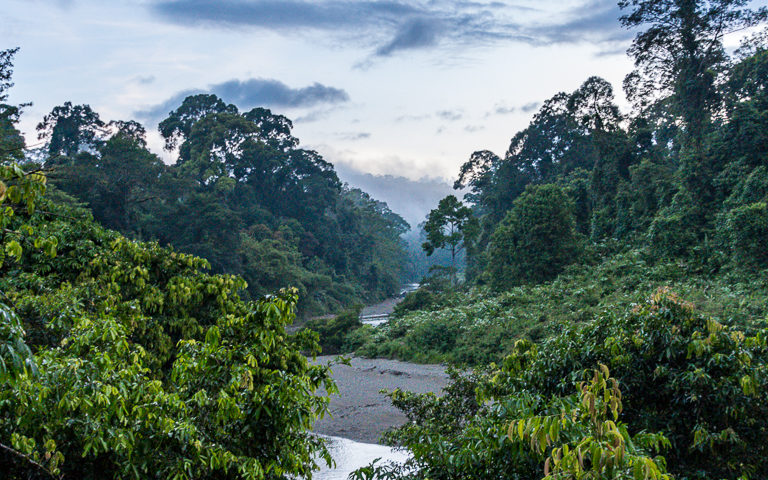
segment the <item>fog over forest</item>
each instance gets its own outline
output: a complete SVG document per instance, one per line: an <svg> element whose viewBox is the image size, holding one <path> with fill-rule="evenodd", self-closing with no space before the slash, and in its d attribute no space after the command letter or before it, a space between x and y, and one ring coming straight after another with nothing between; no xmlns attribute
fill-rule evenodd
<svg viewBox="0 0 768 480"><path fill-rule="evenodd" d="M416 230L419 224L425 221L427 215L440 199L450 194L461 195L461 192L456 192L447 180L425 178L418 180L411 180L403 176L385 175L378 175L362 172L344 164L336 163L334 166L339 177L343 181L370 194L374 198L386 202L393 211L403 217L410 225L412 230Z"/></svg>

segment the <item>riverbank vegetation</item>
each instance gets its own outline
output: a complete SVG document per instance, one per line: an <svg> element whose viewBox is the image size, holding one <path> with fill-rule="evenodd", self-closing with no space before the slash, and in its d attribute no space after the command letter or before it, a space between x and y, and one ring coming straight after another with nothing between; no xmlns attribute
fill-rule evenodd
<svg viewBox="0 0 768 480"><path fill-rule="evenodd" d="M696 273L694 266L682 261L654 262L648 254L637 249L609 255L596 264L584 264L570 267L554 280L545 283L521 285L500 293L485 286L440 293L431 292L426 288L407 296L386 325L351 334L348 346L360 345L359 338L364 337L365 343L355 348L355 353L363 356L392 358L423 363L445 363L468 366L480 366L502 361L512 350L516 341L525 338L536 342L557 333L574 322L588 322L605 311L623 311L641 302L661 285L668 286L692 303L703 313L731 325L747 326L764 317L768 311L768 286L765 275L747 273L743 271L722 272L717 276L707 276Z"/></svg>

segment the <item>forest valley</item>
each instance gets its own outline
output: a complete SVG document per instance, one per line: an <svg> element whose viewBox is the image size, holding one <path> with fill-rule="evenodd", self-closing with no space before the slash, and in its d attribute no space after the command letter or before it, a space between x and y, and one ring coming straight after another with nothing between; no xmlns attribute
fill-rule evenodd
<svg viewBox="0 0 768 480"><path fill-rule="evenodd" d="M574 92L558 93L544 103L503 155L480 149L461 167L455 187L469 193L445 198L425 219L423 249L450 260L400 303L389 323L375 328L358 322L359 304L395 294L404 275L406 222L381 202L340 182L332 166L316 152L300 148L290 120L263 107L242 112L213 95L191 95L158 126L175 163L168 166L147 149L144 127L134 121L104 121L86 104L55 107L37 127L44 149L30 151L16 126L24 106L6 105L17 49L0 51L0 472L9 479L79 478L240 479L309 478L319 462L331 460L323 439L310 433L314 420L327 413L328 398L314 392L336 393L328 368L307 361L321 351L451 364L452 382L443 396L390 392L388 397L412 420L383 439L412 453L406 464L373 464L354 473L359 479L768 479L768 53L767 8L751 9L745 0L620 0L622 25L638 32L628 53L636 65L623 84L633 111L623 114L615 103L613 86L599 77L590 77ZM333 319L313 319L294 335L285 331L297 317L346 310ZM750 31L734 53L724 49L724 35Z"/></svg>

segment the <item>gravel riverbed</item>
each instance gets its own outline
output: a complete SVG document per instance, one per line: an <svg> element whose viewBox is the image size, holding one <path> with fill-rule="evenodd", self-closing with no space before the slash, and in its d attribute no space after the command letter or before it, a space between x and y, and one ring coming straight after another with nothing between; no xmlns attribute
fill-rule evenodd
<svg viewBox="0 0 768 480"><path fill-rule="evenodd" d="M352 357L350 366L337 364L332 367L334 379L338 386L340 394L331 398L330 415L316 422L314 431L321 434L347 438L358 442L371 443L378 443L382 433L388 429L405 423L408 419L390 403L388 398L379 392L383 389L392 390L398 388L419 393L434 392L439 394L448 383L448 378L443 365L423 365L384 359L369 359ZM320 364L329 364L336 356L319 356L314 362Z"/></svg>

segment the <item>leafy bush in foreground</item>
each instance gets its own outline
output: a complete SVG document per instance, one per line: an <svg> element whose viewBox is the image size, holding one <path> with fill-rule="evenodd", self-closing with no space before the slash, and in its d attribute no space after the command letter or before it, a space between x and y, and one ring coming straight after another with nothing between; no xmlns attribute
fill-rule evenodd
<svg viewBox="0 0 768 480"><path fill-rule="evenodd" d="M768 476L768 428L764 420L768 414L768 332L764 320L745 330L727 326L697 312L692 305L679 299L667 289L661 289L648 301L636 305L623 315L608 311L589 323L564 326L563 331L537 345L521 339L501 365L456 381L442 398L394 391L389 395L412 421L388 436L390 442L406 447L413 455L405 477L438 479L470 477L524 479L543 477L547 459L561 446L544 438L544 446L531 450L531 438L541 443L542 437L536 433L541 426L529 423L536 417L558 417L573 411L575 398L568 398L575 384L584 380L584 373L604 364L619 384L623 409L619 418L627 427L628 438L650 432L662 433L671 445L664 453L669 471L676 479L761 478ZM517 435L509 435L510 426L518 427L525 420L523 440Z"/></svg>
<svg viewBox="0 0 768 480"><path fill-rule="evenodd" d="M82 210L68 209L33 197L42 187L23 204L23 196L8 196L7 209L0 210L0 242L14 255L0 264L0 318L5 324L0 330L0 470L9 479L67 478L254 479L297 477L308 478L318 461L330 458L322 440L308 433L316 417L326 413L328 398L313 395L320 388L335 392L327 367L310 365L300 351L318 352L317 340L311 335L288 336L284 328L295 320L296 290L288 290L255 302L243 303L238 294L246 285L239 277L206 274L207 261L152 244L132 242L93 223ZM31 177L22 171L3 169L3 187L17 185ZM29 208L30 201L36 200L38 209Z"/></svg>

